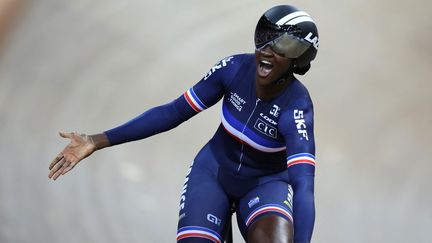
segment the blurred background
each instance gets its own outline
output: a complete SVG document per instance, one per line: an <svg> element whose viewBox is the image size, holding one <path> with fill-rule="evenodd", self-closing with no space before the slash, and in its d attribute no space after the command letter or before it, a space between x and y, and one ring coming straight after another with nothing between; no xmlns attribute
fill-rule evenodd
<svg viewBox="0 0 432 243"><path fill-rule="evenodd" d="M98 152L83 162L69 174L54 182L47 179L49 163L68 142L58 136L57 131L76 131L84 133L97 133L121 124L150 107L173 100L200 79L212 65L222 58L237 53L254 52L253 35L256 22L264 11L276 4L292 4L306 10L315 18L320 32L320 50L310 72L299 79L308 87L315 104L315 133L317 145L316 204L317 215L313 240L317 243L340 242L431 242L429 232L432 224L431 162L428 155L431 149L432 101L432 49L430 45L432 22L430 1L359 1L290 1L228 0L210 1L188 0L181 1L101 0L2 0L0 6L0 243L55 242L69 243L84 242L175 242L179 195L188 166L202 145L208 141L218 126L220 103L198 115L176 129L138 142L121 145ZM236 230L235 242L243 242Z"/></svg>

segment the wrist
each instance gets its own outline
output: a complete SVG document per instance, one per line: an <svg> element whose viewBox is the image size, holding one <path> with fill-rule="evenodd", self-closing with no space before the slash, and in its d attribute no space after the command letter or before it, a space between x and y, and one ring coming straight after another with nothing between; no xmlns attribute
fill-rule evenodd
<svg viewBox="0 0 432 243"><path fill-rule="evenodd" d="M110 146L110 142L109 142L108 138L105 133L101 133L99 134L89 135L89 139L95 147L94 151L95 150L96 151Z"/></svg>

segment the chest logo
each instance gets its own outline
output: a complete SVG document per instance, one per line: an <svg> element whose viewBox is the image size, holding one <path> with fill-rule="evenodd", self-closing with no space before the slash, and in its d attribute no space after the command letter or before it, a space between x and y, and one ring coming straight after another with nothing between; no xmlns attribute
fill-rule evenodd
<svg viewBox="0 0 432 243"><path fill-rule="evenodd" d="M280 109L277 105L273 105L272 109L270 110L270 114L277 118L279 115Z"/></svg>
<svg viewBox="0 0 432 243"><path fill-rule="evenodd" d="M264 120L272 125L277 126L277 122L269 117L265 115L263 114L265 113L260 113L260 115Z"/></svg>
<svg viewBox="0 0 432 243"><path fill-rule="evenodd" d="M239 111L241 111L243 107L243 105L247 102L236 93L231 92L231 94L229 98L228 99L235 108Z"/></svg>
<svg viewBox="0 0 432 243"><path fill-rule="evenodd" d="M260 118L258 118L255 123L254 128L263 134L269 137L277 139L277 128L268 124L263 120Z"/></svg>

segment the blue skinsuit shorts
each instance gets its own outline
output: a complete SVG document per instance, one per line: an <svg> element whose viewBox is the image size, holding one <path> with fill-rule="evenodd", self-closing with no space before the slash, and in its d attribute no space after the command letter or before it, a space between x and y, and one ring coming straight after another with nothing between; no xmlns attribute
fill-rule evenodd
<svg viewBox="0 0 432 243"><path fill-rule="evenodd" d="M292 223L292 190L288 182L288 170L277 173L256 178L237 175L235 172L231 172L221 167L216 159L208 143L198 154L192 164L188 171L182 191L180 201L179 219L177 237L177 242L185 242L194 238L194 242L223 242L226 234L231 217L232 210L236 212L239 229L245 239L247 236L247 229L251 225L258 219L267 215L277 215L284 218Z"/></svg>

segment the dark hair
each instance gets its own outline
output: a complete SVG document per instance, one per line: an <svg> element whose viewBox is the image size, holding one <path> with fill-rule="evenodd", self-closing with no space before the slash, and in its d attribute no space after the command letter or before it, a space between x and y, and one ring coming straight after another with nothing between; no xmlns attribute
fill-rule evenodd
<svg viewBox="0 0 432 243"><path fill-rule="evenodd" d="M301 75L303 75L311 68L311 64L310 63L305 66L301 67L294 66L293 71L293 73Z"/></svg>

